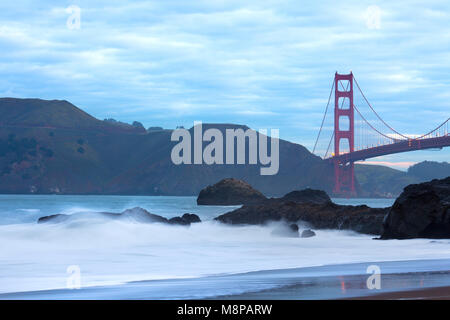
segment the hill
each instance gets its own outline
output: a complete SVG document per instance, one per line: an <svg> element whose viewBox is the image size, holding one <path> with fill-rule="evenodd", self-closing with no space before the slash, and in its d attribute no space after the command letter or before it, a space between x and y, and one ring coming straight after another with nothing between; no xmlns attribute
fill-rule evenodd
<svg viewBox="0 0 450 320"><path fill-rule="evenodd" d="M443 179L450 176L450 163L446 162L425 161L416 164L408 168L408 175L418 178L422 182L428 181L434 179Z"/></svg>
<svg viewBox="0 0 450 320"><path fill-rule="evenodd" d="M360 196L365 197L389 197L387 198L395 197L401 193L404 187L410 184L417 183L420 181L415 177L410 175L406 172L379 165L373 165L355 164L355 176L361 188Z"/></svg>
<svg viewBox="0 0 450 320"><path fill-rule="evenodd" d="M0 110L5 116L0 123L0 193L45 193L82 194L135 194L158 195L197 195L201 189L222 179L232 177L247 181L267 195L280 195L292 190L309 187L331 191L332 181L332 168L318 157L311 154L303 146L280 140L280 169L278 174L273 176L263 176L259 175L260 165L173 165L170 155L175 142L170 141L172 130L151 130L147 131L140 126L130 126L118 125L111 121L102 121L98 120L66 101L4 98L0 100ZM204 131L213 126L223 132L227 129L248 128L244 126L229 124L203 124Z"/></svg>
<svg viewBox="0 0 450 320"><path fill-rule="evenodd" d="M1 98L0 105L0 193L121 194L154 195L197 195L200 190L225 178L236 178L247 182L268 196L280 196L288 192L307 188L320 189L332 194L333 178L333 169L331 165L311 153L303 146L283 140L279 141L280 155L279 173L272 176L260 176L260 165L174 165L170 157L172 148L177 143L171 141L172 130L156 127L145 130L137 120L131 125L110 119L98 120L65 100L53 100ZM359 195L369 197L389 197L398 195L406 185L444 176L448 173L449 163L426 162L412 167L407 173L382 166L356 165L357 186ZM233 124L203 124L204 131L212 127L219 129L224 135L227 129L250 129L246 126Z"/></svg>
<svg viewBox="0 0 450 320"><path fill-rule="evenodd" d="M420 183L436 179L443 179L450 176L450 164L447 162L423 161L412 166L405 172L383 166L373 165L367 165L359 164L355 165L355 174L361 189L361 196L380 197L394 197L399 195L407 185Z"/></svg>
<svg viewBox="0 0 450 320"><path fill-rule="evenodd" d="M2 116L0 119L0 126L3 128L41 128L88 130L99 130L108 131L131 132L136 133L146 131L130 125L124 126L114 125L114 122L104 121L100 121L67 101L63 100L22 99L12 98L0 98L0 112Z"/></svg>

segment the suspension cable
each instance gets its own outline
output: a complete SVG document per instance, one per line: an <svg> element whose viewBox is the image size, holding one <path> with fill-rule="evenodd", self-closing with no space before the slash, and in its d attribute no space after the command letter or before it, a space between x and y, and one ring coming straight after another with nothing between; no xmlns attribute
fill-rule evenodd
<svg viewBox="0 0 450 320"><path fill-rule="evenodd" d="M360 87L355 77L353 75L353 80L354 80L356 84L358 89L362 95L364 99L369 106L370 108L375 114L382 123L391 130L402 137L406 139L410 139L406 136L405 136L394 129L385 122L378 114L374 109L368 100L365 96ZM377 129L376 131L378 131Z"/></svg>
<svg viewBox="0 0 450 320"><path fill-rule="evenodd" d="M397 139L388 136L382 133L372 126L365 118L360 112L356 106L357 105L353 105L354 107L354 108L363 120L375 131L379 134L391 140L395 141Z"/></svg>
<svg viewBox="0 0 450 320"><path fill-rule="evenodd" d="M312 153L314 154L319 138L323 127L324 123L328 110L331 99L332 94L335 83L334 78L333 81L329 96L328 101L326 107L326 108L322 121L320 129L314 145L313 151Z"/></svg>
<svg viewBox="0 0 450 320"><path fill-rule="evenodd" d="M414 138L414 140L418 140L424 137L429 135L438 130L442 127L447 123L450 121L450 116L449 118L436 128L425 134L416 138Z"/></svg>
<svg viewBox="0 0 450 320"><path fill-rule="evenodd" d="M329 142L324 158L326 158L328 154L330 147L334 137L334 131Z"/></svg>

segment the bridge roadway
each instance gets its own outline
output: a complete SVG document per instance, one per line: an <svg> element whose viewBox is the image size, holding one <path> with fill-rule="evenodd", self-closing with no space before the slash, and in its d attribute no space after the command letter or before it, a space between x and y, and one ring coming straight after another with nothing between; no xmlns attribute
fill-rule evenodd
<svg viewBox="0 0 450 320"><path fill-rule="evenodd" d="M343 154L329 158L327 160L334 162L337 160L342 164L369 159L385 155L400 153L433 148L441 148L450 146L450 136L448 133L447 135L439 137L416 139L404 140L394 143L365 149Z"/></svg>

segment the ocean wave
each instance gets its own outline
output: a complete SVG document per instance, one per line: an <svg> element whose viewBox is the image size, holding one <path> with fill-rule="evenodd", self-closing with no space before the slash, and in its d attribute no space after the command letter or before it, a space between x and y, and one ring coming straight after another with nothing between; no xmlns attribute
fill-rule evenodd
<svg viewBox="0 0 450 320"><path fill-rule="evenodd" d="M317 236L312 238L287 238L272 236L272 231L276 224L263 226L230 226L212 221L193 224L189 227L160 224L146 224L121 220L81 218L68 223L56 224L42 224L30 223L0 226L0 242L2 246L0 253L0 292L10 292L65 288L68 275L66 271L68 266L75 265L80 267L83 286L113 285L135 281L184 278L195 278L221 274L233 274L264 270L282 269L372 261L378 261L450 258L447 243L432 242L426 239L375 241L369 236L344 231L326 230L316 230Z"/></svg>
<svg viewBox="0 0 450 320"><path fill-rule="evenodd" d="M40 212L40 209L16 209L16 211L27 212L31 213L35 213Z"/></svg>

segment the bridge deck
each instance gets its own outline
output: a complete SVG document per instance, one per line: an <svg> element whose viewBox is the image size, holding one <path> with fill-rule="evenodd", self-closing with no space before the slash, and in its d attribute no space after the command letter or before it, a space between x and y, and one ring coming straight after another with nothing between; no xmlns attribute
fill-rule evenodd
<svg viewBox="0 0 450 320"><path fill-rule="evenodd" d="M337 160L341 163L346 163L369 159L385 155L419 150L435 148L440 148L450 146L450 135L447 134L446 136L422 139L416 140L412 139L386 145L355 151L351 153L341 154L327 159L333 162Z"/></svg>

